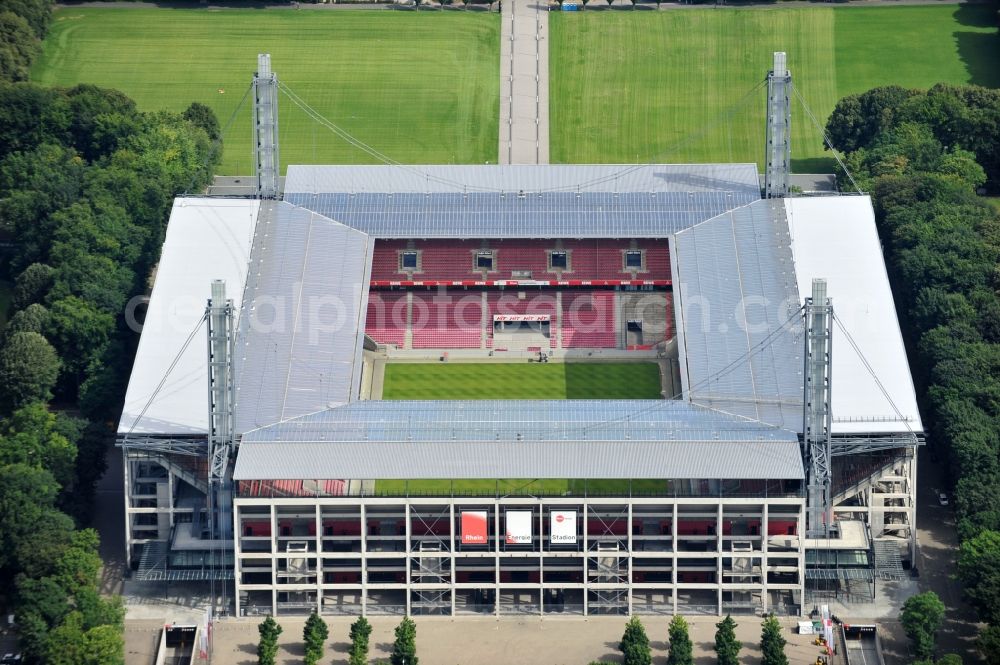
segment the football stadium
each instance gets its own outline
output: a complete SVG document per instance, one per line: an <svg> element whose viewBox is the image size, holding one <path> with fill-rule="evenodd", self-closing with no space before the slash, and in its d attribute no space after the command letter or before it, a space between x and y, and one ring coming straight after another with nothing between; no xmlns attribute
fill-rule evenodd
<svg viewBox="0 0 1000 665"><path fill-rule="evenodd" d="M803 614L816 602L871 603L881 581L901 579L914 557L916 447L923 442L922 426L869 198L863 195L793 196L789 185L790 75L777 53L767 83L766 169L762 179L756 164L526 165L294 165L279 175L277 78L261 55L253 87L256 168L249 196L185 196L174 203L119 426L125 471L127 557L135 580L221 585L227 608L236 614L402 615Z"/></svg>

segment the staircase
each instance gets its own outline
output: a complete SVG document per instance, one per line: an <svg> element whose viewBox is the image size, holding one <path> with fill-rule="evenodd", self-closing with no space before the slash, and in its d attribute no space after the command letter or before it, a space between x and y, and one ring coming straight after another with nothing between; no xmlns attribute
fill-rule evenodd
<svg viewBox="0 0 1000 665"><path fill-rule="evenodd" d="M878 578L883 581L898 581L906 579L906 574L903 568L897 544L893 542L876 540L874 544L875 566L875 571Z"/></svg>
<svg viewBox="0 0 1000 665"><path fill-rule="evenodd" d="M140 581L156 581L164 579L166 569L167 547L167 543L163 541L152 541L144 543L136 577Z"/></svg>

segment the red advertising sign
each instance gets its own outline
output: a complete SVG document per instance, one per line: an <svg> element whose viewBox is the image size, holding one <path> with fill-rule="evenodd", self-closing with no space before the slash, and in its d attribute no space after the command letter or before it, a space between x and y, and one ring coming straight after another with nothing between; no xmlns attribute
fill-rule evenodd
<svg viewBox="0 0 1000 665"><path fill-rule="evenodd" d="M461 511L461 543L465 545L485 545L488 543L487 536L487 511Z"/></svg>

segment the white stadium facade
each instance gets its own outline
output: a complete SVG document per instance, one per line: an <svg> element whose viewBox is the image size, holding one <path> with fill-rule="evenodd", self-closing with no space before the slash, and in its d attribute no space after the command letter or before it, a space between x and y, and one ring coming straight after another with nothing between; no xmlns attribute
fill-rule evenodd
<svg viewBox="0 0 1000 665"><path fill-rule="evenodd" d="M787 154L771 150L763 189L755 165L291 166L278 193L275 80L263 58L254 85L258 170L254 197L179 197L174 204L118 429L124 457L127 549L135 580L224 583L234 613L498 615L802 613L820 598L869 603L879 580L899 578L915 553L916 448L922 441L922 425L868 196L788 196ZM554 304L525 328L555 362L599 355L649 357L666 366L664 400L370 400L382 365L421 346L413 315L422 289L445 283L489 309L494 294L544 289ZM568 302L597 287L611 308L608 336L586 337L567 326ZM632 345L644 321L627 310L637 292L667 305L666 334ZM484 316L461 351L465 360L495 360L506 328ZM406 316L389 343L372 324L373 303L391 299ZM515 249L539 252L555 279L518 269L493 280ZM592 246L602 247L611 264L575 281ZM768 146L787 140L787 98L783 113L772 113ZM474 277L456 280L452 266L434 283L434 265L467 264L471 252ZM778 61L768 86L771 105L784 94ZM567 490L548 493L537 479L571 479ZM420 352L447 357L448 343ZM523 492L500 479L528 479ZM660 250L670 263L653 265Z"/></svg>

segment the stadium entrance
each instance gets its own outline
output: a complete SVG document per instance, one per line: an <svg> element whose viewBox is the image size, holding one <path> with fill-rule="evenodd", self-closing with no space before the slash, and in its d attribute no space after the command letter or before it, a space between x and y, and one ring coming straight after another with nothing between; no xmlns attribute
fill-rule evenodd
<svg viewBox="0 0 1000 665"><path fill-rule="evenodd" d="M493 334L494 346L521 349L536 347L550 349L550 332L551 316L547 314L498 314L493 316Z"/></svg>
<svg viewBox="0 0 1000 665"><path fill-rule="evenodd" d="M627 332L626 343L628 347L639 346L644 344L643 331L643 323L641 319L629 319L627 322Z"/></svg>

